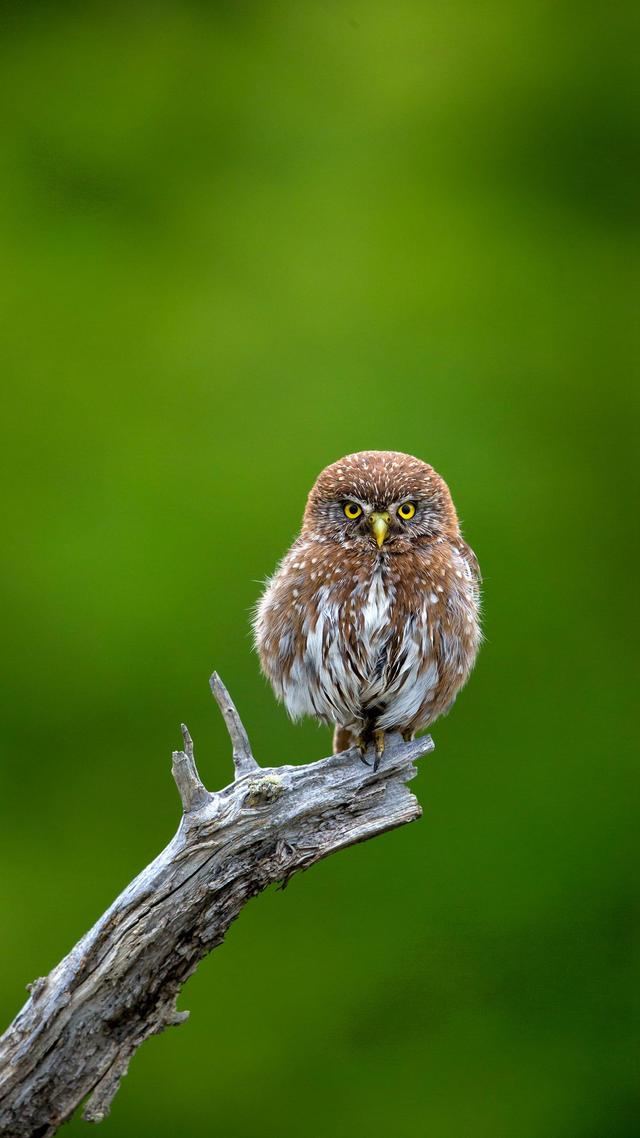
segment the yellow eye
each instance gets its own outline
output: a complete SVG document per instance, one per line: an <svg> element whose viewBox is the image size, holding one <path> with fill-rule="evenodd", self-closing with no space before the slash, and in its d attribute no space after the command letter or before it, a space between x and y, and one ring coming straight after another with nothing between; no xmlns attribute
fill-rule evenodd
<svg viewBox="0 0 640 1138"><path fill-rule="evenodd" d="M351 520L358 518L362 513L362 507L354 502L347 502L344 506L344 515Z"/></svg>
<svg viewBox="0 0 640 1138"><path fill-rule="evenodd" d="M410 520L416 514L416 505L410 502L406 502L398 507L398 515L404 520Z"/></svg>

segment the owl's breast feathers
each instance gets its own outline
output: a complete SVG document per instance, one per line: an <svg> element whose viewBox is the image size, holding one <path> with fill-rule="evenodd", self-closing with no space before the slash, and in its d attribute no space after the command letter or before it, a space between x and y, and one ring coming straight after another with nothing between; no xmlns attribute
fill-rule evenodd
<svg viewBox="0 0 640 1138"><path fill-rule="evenodd" d="M255 637L263 669L293 719L306 715L359 732L368 721L385 730L413 730L427 725L449 708L471 671L479 645L479 572L476 557L463 540L436 539L399 554L373 551L364 559L361 552L320 539L298 538L267 587L256 613Z"/></svg>

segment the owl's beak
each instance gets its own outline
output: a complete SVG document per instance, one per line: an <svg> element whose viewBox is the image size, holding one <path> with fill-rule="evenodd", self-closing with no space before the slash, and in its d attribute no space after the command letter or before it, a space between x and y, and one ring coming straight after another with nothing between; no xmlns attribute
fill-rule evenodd
<svg viewBox="0 0 640 1138"><path fill-rule="evenodd" d="M379 548L381 548L389 532L390 516L388 512L373 512L368 516L368 521Z"/></svg>

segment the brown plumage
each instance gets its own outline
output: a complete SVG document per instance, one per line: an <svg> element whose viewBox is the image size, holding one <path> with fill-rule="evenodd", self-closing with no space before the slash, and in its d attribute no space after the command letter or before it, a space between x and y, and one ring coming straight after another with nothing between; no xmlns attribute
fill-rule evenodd
<svg viewBox="0 0 640 1138"><path fill-rule="evenodd" d="M333 749L342 750L356 742L362 750L375 738L377 760L383 752L385 731L398 730L408 737L448 710L472 669L481 638L479 623L479 570L476 556L463 539L448 486L431 466L411 456L395 452L368 451L350 455L323 469L309 495L300 534L269 582L258 606L253 629L263 670L293 718L309 715L337 726Z"/></svg>

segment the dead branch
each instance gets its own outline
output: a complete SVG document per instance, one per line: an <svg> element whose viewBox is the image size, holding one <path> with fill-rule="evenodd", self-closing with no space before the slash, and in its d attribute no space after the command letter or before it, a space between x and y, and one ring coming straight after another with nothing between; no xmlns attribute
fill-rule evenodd
<svg viewBox="0 0 640 1138"><path fill-rule="evenodd" d="M302 766L259 768L235 706L217 674L210 684L232 740L235 780L220 792L209 793L198 775L191 737L183 725L184 750L174 753L172 769L184 810L178 831L167 847L124 891L94 926L49 974L29 985L30 997L0 1041L0 1135L4 1138L49 1138L89 1094L82 1118L96 1123L105 1117L134 1051L145 1039L185 1020L189 1013L176 1011L176 996L203 956L219 945L246 902L272 882L287 882L292 875L336 851L419 818L420 806L405 784L415 775L414 761L434 748L428 735L408 744L390 735L380 769L364 765L355 749Z"/></svg>

